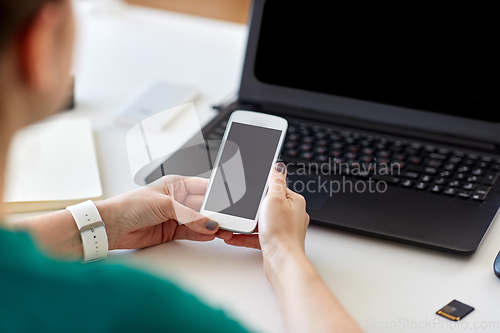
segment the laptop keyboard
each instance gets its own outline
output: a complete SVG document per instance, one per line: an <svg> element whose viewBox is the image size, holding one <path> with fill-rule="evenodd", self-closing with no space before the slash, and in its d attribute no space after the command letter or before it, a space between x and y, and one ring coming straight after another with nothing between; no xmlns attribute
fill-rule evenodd
<svg viewBox="0 0 500 333"><path fill-rule="evenodd" d="M418 142L375 133L371 133L310 122L289 119L289 126L281 157L285 163L301 164L308 167L330 166L330 170L336 170L336 174L350 174L355 177L364 178L370 177L375 181L384 181L389 185L467 200L484 201L500 175L500 158L480 154L468 153L461 150ZM221 140L228 121L224 121L206 138L210 140ZM382 171L389 166L398 173L388 174Z"/></svg>

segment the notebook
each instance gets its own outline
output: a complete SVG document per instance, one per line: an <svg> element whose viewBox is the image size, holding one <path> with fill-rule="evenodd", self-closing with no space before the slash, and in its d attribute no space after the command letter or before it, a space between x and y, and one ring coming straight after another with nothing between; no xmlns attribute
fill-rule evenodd
<svg viewBox="0 0 500 333"><path fill-rule="evenodd" d="M7 213L14 213L45 210L55 210L90 199L97 200L103 196L91 124L87 118L70 118L66 116L30 126L18 132L12 141L9 151L6 173L6 184L4 198L4 208Z"/></svg>

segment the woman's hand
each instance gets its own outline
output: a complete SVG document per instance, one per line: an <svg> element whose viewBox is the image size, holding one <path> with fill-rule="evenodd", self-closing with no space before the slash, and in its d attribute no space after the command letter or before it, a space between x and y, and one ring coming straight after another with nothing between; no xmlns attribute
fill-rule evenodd
<svg viewBox="0 0 500 333"><path fill-rule="evenodd" d="M264 268L266 275L273 286L276 292L287 331L292 332L361 332L355 321L348 314L329 289L305 254L304 247L306 230L309 223L309 217L305 209L305 201L302 196L293 192L286 187L286 166L282 163L278 163L271 174L269 190L261 208L259 218L259 234L248 235L236 234L222 230L217 233L217 237L223 238L228 244L262 249L264 261Z"/></svg>
<svg viewBox="0 0 500 333"><path fill-rule="evenodd" d="M109 244L109 249L122 249L143 248L167 242L176 239L185 239L199 241L208 241L213 240L218 229L218 224L198 213L208 183L208 179L198 178L187 178L179 176L165 176L152 184L151 186L139 189L105 200L96 202L97 207L106 226Z"/></svg>
<svg viewBox="0 0 500 333"><path fill-rule="evenodd" d="M217 233L217 237L224 239L226 243L231 245L262 249L266 271L269 277L268 265L266 263L275 255L304 253L305 234L309 223L309 217L305 210L306 204L305 199L300 195L287 188L286 183L286 168L284 163L278 163L271 174L269 184L269 189L267 195L262 204L259 215L258 230L258 234L247 235L241 234L233 234L232 232L221 230Z"/></svg>

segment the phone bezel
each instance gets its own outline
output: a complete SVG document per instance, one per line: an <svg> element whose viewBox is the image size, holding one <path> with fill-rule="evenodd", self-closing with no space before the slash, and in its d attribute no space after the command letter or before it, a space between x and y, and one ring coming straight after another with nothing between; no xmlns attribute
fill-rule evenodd
<svg viewBox="0 0 500 333"><path fill-rule="evenodd" d="M224 149L228 134L234 122L273 129L280 130L281 134L273 160L272 166L276 163L285 138L288 126L288 122L283 118L277 116L256 112L240 110L236 110L231 115L228 121L215 161L214 165L200 211L201 214L206 216L213 220L218 222L221 229L242 233L252 233L256 228L261 205L266 195L269 183L269 178L272 168L269 170L269 174L266 180L266 184L260 200L258 209L254 219L248 219L212 211L205 209L206 202L211 190L212 186L222 153Z"/></svg>

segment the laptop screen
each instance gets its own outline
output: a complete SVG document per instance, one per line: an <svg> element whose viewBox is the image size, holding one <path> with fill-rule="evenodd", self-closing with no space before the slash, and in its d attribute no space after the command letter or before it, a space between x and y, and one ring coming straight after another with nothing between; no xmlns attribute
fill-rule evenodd
<svg viewBox="0 0 500 333"><path fill-rule="evenodd" d="M254 74L257 80L268 84L334 95L493 122L500 122L498 94L498 52L495 45L498 38L493 9L480 6L465 5L461 7L455 4L442 8L430 3L393 3L385 8L379 5L369 8L359 4L351 9L320 2L295 2L268 0L264 6L256 57Z"/></svg>

